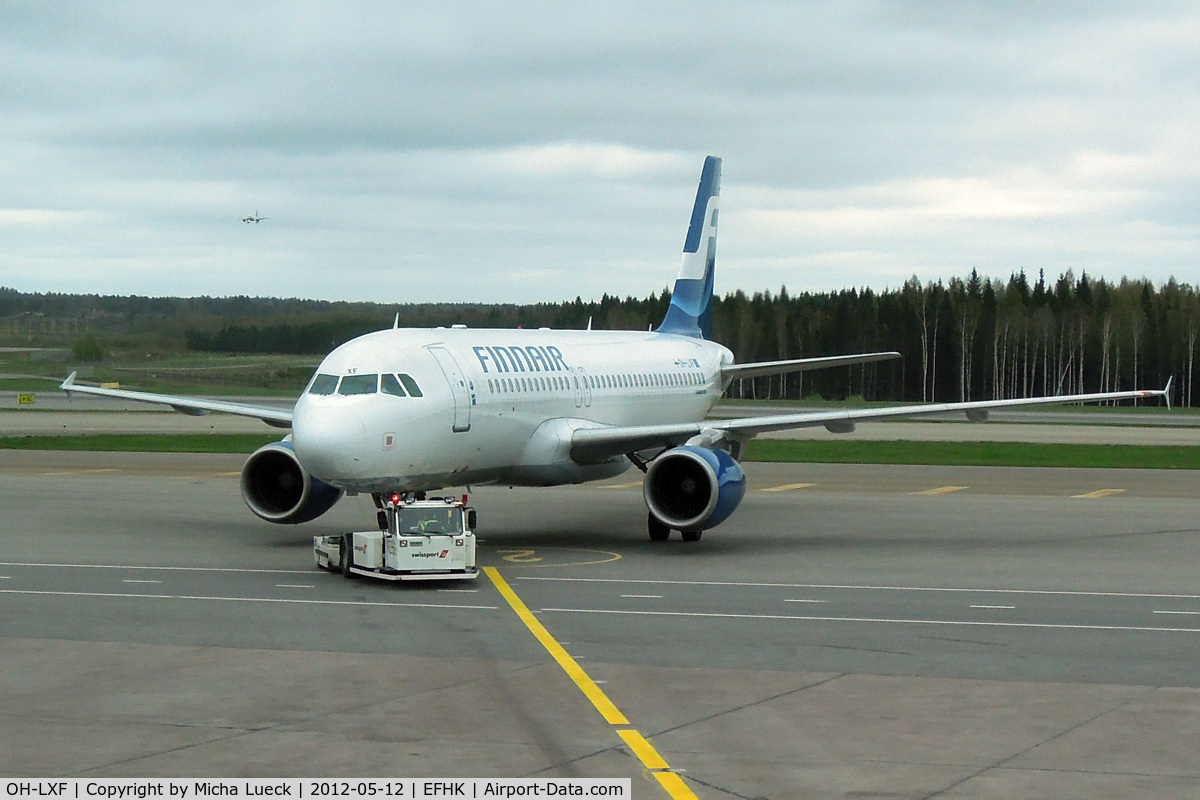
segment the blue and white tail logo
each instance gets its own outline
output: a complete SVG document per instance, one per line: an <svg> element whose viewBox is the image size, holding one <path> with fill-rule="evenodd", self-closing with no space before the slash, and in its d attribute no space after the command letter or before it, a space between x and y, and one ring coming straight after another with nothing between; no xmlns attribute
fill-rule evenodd
<svg viewBox="0 0 1200 800"><path fill-rule="evenodd" d="M682 263L673 289L669 309L657 332L711 339L711 308L713 292L718 210L721 170L721 159L710 155L705 160L682 257Z"/></svg>

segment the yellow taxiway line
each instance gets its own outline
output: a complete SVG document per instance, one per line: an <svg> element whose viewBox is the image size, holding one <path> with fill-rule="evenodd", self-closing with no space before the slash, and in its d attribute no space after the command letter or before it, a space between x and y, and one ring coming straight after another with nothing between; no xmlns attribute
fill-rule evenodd
<svg viewBox="0 0 1200 800"><path fill-rule="evenodd" d="M817 485L813 483L794 483L761 489L760 492L780 492L798 489L808 488Z"/></svg>
<svg viewBox="0 0 1200 800"><path fill-rule="evenodd" d="M629 726L630 722L593 680L540 622L494 567L484 567L485 573L529 630L606 720L613 726ZM671 771L667 763L649 741L636 729L623 727L615 731L673 800L699 800L677 773Z"/></svg>
<svg viewBox="0 0 1200 800"><path fill-rule="evenodd" d="M1083 494L1073 495L1073 499L1095 499L1107 497L1125 492L1125 489L1118 489L1110 488L1097 490Z"/></svg>

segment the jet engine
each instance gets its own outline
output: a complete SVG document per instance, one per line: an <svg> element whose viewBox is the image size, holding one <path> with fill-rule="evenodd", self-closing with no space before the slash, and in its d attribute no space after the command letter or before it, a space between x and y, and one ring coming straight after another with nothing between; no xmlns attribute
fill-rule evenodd
<svg viewBox="0 0 1200 800"><path fill-rule="evenodd" d="M310 521L328 511L342 496L342 491L313 477L303 468L292 449L290 440L267 444L252 454L243 467L240 482L243 498L252 512L266 521L278 524L296 524Z"/></svg>
<svg viewBox="0 0 1200 800"><path fill-rule="evenodd" d="M683 445L665 452L649 464L643 488L645 501L652 516L668 528L683 531L700 531L717 526L734 511L746 493L744 469L726 452L692 445Z"/></svg>

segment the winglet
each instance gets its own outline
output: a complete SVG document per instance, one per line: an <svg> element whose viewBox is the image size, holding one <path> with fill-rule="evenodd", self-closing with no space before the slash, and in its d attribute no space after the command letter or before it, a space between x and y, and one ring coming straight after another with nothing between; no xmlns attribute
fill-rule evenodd
<svg viewBox="0 0 1200 800"><path fill-rule="evenodd" d="M1171 393L1174 376L1173 375L1168 378L1166 385L1163 390L1163 396L1168 410L1171 410Z"/></svg>
<svg viewBox="0 0 1200 800"><path fill-rule="evenodd" d="M72 398L72 389L74 385L74 381L77 375L77 371L72 371L59 387L68 394L68 398Z"/></svg>
<svg viewBox="0 0 1200 800"><path fill-rule="evenodd" d="M704 163L682 257L682 263L673 289L669 308L657 332L703 338L711 338L711 324L718 209L721 173L721 158L708 156Z"/></svg>

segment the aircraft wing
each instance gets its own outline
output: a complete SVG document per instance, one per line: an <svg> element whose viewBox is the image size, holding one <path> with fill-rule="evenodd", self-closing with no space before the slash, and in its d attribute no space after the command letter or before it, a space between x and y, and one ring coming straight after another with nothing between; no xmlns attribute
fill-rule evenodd
<svg viewBox="0 0 1200 800"><path fill-rule="evenodd" d="M292 423L292 411L288 409L252 406L244 404L190 397L177 396L79 385L75 383L76 372L72 372L59 387L67 393L69 397L75 393L117 398L139 402L154 403L169 405L177 411L194 416L202 416L212 412L227 413L242 416L259 418L268 425L280 428L290 428Z"/></svg>
<svg viewBox="0 0 1200 800"><path fill-rule="evenodd" d="M874 362L893 359L902 357L898 351L882 352L776 361L726 365L721 368L723 378L727 380L762 376Z"/></svg>
<svg viewBox="0 0 1200 800"><path fill-rule="evenodd" d="M699 435L745 440L766 432L808 427L824 426L833 433L853 432L856 422L910 418L963 411L971 421L984 421L992 409L1158 397L1169 401L1170 385L1169 381L1163 390L1143 390L1044 397L821 411L673 424L582 429L573 432L570 452L572 459L580 463L590 463L614 456L655 448L680 445Z"/></svg>

